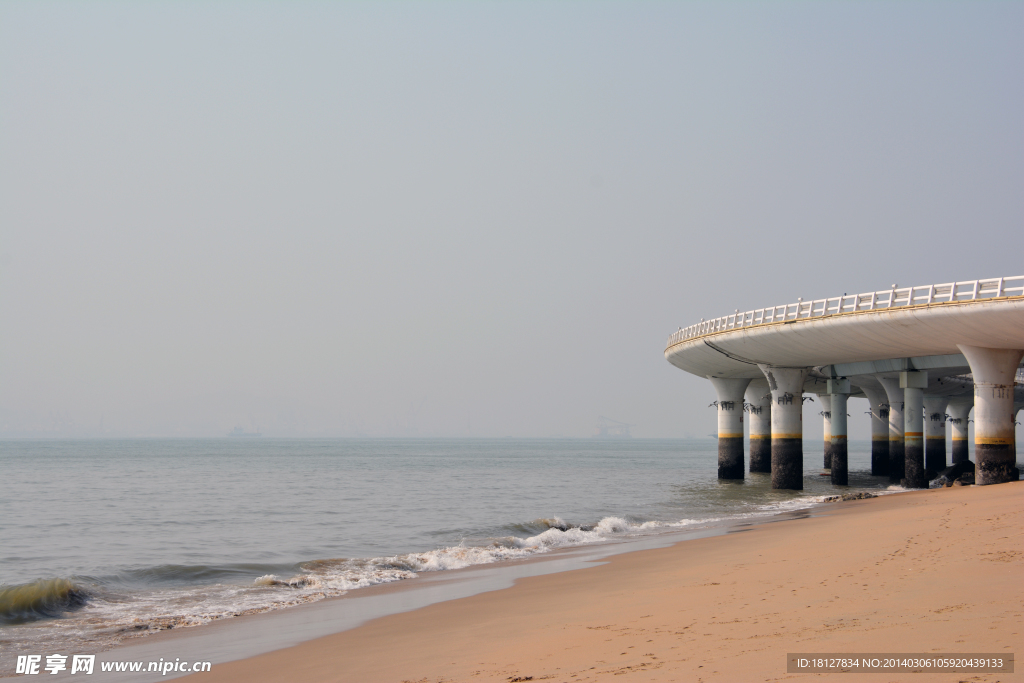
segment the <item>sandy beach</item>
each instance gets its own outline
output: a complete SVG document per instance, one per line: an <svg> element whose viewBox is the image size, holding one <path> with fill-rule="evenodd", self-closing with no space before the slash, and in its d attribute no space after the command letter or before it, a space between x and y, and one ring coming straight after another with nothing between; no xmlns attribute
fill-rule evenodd
<svg viewBox="0 0 1024 683"><path fill-rule="evenodd" d="M807 676L868 681L1000 681L1021 679L1020 673L811 674L786 672L787 653L1016 653L1024 650L1024 486L1023 482L986 487L954 487L821 506L816 516L758 525L723 536L686 541L668 548L617 555L597 567L519 580L513 587L376 619L358 628L252 658L213 666L213 672L199 675L203 681L606 681L622 675L637 681L706 681L791 680Z"/></svg>

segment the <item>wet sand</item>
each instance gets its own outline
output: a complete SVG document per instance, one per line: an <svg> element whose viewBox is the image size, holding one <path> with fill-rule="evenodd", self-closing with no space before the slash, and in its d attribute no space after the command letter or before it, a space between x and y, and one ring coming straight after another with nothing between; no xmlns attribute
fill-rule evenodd
<svg viewBox="0 0 1024 683"><path fill-rule="evenodd" d="M686 541L667 548L615 555L599 566L518 580L512 587L379 618L357 628L251 658L214 665L212 672L178 680L227 681L584 681L712 681L789 680L811 677L849 681L1002 681L1024 679L1021 673L786 674L787 652L1021 653L1024 643L1024 482L986 487L957 487L834 504L818 510L819 516L758 525L728 535Z"/></svg>

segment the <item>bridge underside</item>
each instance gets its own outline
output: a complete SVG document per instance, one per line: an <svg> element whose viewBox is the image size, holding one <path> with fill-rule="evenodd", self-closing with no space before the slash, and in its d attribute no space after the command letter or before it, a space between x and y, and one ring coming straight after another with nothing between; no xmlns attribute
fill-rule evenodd
<svg viewBox="0 0 1024 683"><path fill-rule="evenodd" d="M665 350L666 359L680 369L702 377L758 379L764 377L758 366L809 368L804 390L813 393L821 389L827 379L837 377L898 377L901 371L926 370L928 375L927 395L971 396L974 388L970 378L971 368L958 345L1011 349L1020 348L1024 342L1024 298L952 303L804 319L714 333L675 344ZM864 395L855 381L856 390L852 395ZM1024 400L1024 394L1014 400Z"/></svg>

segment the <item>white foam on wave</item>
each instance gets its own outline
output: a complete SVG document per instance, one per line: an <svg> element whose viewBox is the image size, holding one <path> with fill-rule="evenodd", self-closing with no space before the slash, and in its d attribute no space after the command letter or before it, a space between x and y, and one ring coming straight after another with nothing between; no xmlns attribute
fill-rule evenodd
<svg viewBox="0 0 1024 683"><path fill-rule="evenodd" d="M220 583L185 587L165 587L128 593L105 589L97 592L73 619L49 621L48 628L36 629L31 640L34 647L48 647L47 642L79 647L110 646L126 638L169 629L195 626L230 617L269 611L343 595L355 589L414 578L421 573L451 570L526 557L558 548L600 542L615 536L660 527L659 522L633 523L618 517L606 517L590 528L572 527L557 517L541 521L552 526L540 534L524 538L510 537L495 539L488 545L461 545L442 547L427 551L371 558L315 560L300 565L301 572L292 576L262 575L246 585Z"/></svg>
<svg viewBox="0 0 1024 683"><path fill-rule="evenodd" d="M758 506L757 510L765 514L774 514L780 512L792 511L810 508L816 504L823 503L827 496L822 495L820 496L806 496L768 503Z"/></svg>
<svg viewBox="0 0 1024 683"><path fill-rule="evenodd" d="M713 517L711 518L687 519L683 519L676 522L658 523L661 526L677 528L689 527L704 524L708 524L718 522L727 519L723 517Z"/></svg>

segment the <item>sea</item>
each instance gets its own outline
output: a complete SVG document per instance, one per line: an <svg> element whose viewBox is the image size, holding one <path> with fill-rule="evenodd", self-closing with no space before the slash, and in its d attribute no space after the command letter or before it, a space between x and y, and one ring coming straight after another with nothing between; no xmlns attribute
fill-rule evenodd
<svg viewBox="0 0 1024 683"><path fill-rule="evenodd" d="M0 444L0 672L8 676L18 653L99 652L148 634L323 600L372 586L482 564L512 563L565 548L633 540L771 516L821 505L826 496L857 491L898 492L886 479L870 476L870 443L850 441L850 486L837 490L821 472L821 443L805 442L804 490L799 492L771 490L769 475L750 474L742 481L718 481L716 439L279 439L264 438L78 440L6 440Z"/></svg>

